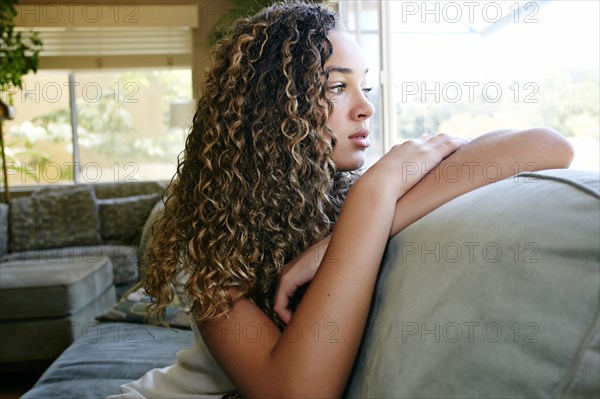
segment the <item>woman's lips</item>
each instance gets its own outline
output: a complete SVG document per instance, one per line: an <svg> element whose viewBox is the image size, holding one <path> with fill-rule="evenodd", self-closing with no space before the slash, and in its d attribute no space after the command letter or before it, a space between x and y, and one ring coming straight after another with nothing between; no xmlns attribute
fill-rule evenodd
<svg viewBox="0 0 600 399"><path fill-rule="evenodd" d="M368 138L369 134L369 130L362 130L350 136L349 135L349 140L355 144L356 145L362 148L367 148L371 145Z"/></svg>

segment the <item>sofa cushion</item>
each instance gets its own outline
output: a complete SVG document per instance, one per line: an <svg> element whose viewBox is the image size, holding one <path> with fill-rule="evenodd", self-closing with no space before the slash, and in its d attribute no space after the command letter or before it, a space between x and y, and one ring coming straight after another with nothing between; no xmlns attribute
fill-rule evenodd
<svg viewBox="0 0 600 399"><path fill-rule="evenodd" d="M99 231L99 221L94 197L90 190L84 187L72 187L59 189L41 190L27 197L12 199L9 213L10 217L11 251L58 247L73 245L84 245L97 244L101 242Z"/></svg>
<svg viewBox="0 0 600 399"><path fill-rule="evenodd" d="M100 224L100 230L102 239L108 242L116 242L128 244L137 244L145 221L154 206L161 197L157 194L144 195L129 197L97 200L99 212Z"/></svg>
<svg viewBox="0 0 600 399"><path fill-rule="evenodd" d="M125 181L127 182L111 183L102 183L90 185L90 187L94 190L96 198L101 199L106 199L128 197L142 195L155 194L162 195L165 189L162 185L156 182L143 182Z"/></svg>
<svg viewBox="0 0 600 399"><path fill-rule="evenodd" d="M31 262L11 261L0 264L0 320L12 320L59 317L75 314L112 286L113 276L112 264L109 258L103 256L94 261L83 257L67 258L60 258L54 262L44 258L37 262Z"/></svg>
<svg viewBox="0 0 600 399"><path fill-rule="evenodd" d="M24 395L21 399L59 398L96 399L119 393L121 385L138 379L150 369L169 366L175 363L177 351L192 346L194 340L192 331L182 330L173 330L168 328L125 323L99 323L92 327L88 335L79 339L64 352L49 368L31 390Z"/></svg>
<svg viewBox="0 0 600 399"><path fill-rule="evenodd" d="M114 284L118 286L131 283L137 282L139 277L138 266L138 258L137 247L125 245L95 245L91 246L81 246L54 248L16 252L6 254L4 261L17 261L23 263L38 263L42 261L53 263L65 258L70 265L76 257L82 257L87 260L92 261L97 261L103 256L108 257L111 261L113 266Z"/></svg>
<svg viewBox="0 0 600 399"><path fill-rule="evenodd" d="M2 337L2 345L0 345L0 363L19 362L25 362L54 359L76 339L82 336L88 339L94 339L98 333L96 327L95 316L105 311L113 305L116 299L114 286L111 285L103 292L83 308L71 315L58 318L42 318L7 321L0 322L0 337Z"/></svg>
<svg viewBox="0 0 600 399"><path fill-rule="evenodd" d="M385 398L596 397L600 395L600 351L598 338L600 298L600 195L598 191L599 173L564 170L553 170L532 174L525 174L492 184L454 199L405 229L390 241L380 271L368 323L346 393L349 398L370 397Z"/></svg>

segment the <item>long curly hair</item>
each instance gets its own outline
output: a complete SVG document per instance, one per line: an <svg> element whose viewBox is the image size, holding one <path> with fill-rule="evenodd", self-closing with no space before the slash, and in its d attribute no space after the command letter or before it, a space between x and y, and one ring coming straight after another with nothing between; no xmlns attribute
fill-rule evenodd
<svg viewBox="0 0 600 399"><path fill-rule="evenodd" d="M169 187L163 215L154 225L147 266L145 287L148 294L154 298L151 313L163 320L165 310L174 297L171 283L181 270L188 276L184 293L195 302L193 317L201 322L225 315L233 304L227 290L233 286L258 306L281 327L280 321L273 310L273 302L279 274L284 265L331 231L344 196L356 176L336 172L331 156L335 140L326 122L333 105L327 98L325 62L332 53L332 46L327 34L339 24L334 12L319 4L294 2L274 4L251 17L237 20L226 37L218 42L212 54L212 67L206 72L204 93L199 100L192 127L174 177Z"/></svg>

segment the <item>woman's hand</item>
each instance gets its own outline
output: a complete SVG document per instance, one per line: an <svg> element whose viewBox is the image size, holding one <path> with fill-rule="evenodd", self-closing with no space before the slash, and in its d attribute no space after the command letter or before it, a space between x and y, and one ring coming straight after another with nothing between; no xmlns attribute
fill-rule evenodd
<svg viewBox="0 0 600 399"><path fill-rule="evenodd" d="M292 316L292 309L294 300L299 288L311 281L316 273L328 246L331 236L327 236L326 238L313 245L292 261L286 264L280 276L280 279L275 298L274 310L281 320L286 324L289 322Z"/></svg>
<svg viewBox="0 0 600 399"><path fill-rule="evenodd" d="M394 187L398 200L445 158L467 143L466 139L440 133L442 134L428 134L416 139L408 140L391 148L380 160L367 170L361 179L366 177L379 179L380 184Z"/></svg>
<svg viewBox="0 0 600 399"><path fill-rule="evenodd" d="M459 151L452 154L439 165L435 179L425 178L405 195L397 201L392 233L394 235L438 207L463 194L496 181L502 180L519 173L547 169L568 167L573 157L573 148L561 134L549 128L532 128L523 130L512 129L498 130L481 135L471 141ZM456 179L445 178L444 167L452 165L453 175L460 177ZM490 174L487 169L490 165L495 167Z"/></svg>

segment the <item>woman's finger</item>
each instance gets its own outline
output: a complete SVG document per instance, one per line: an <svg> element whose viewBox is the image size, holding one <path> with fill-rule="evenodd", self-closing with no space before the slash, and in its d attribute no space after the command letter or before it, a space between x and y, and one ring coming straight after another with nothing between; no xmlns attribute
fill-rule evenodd
<svg viewBox="0 0 600 399"><path fill-rule="evenodd" d="M275 313L279 316L282 321L287 324L291 317L291 312L288 307L291 299L296 289L287 282L288 279L282 278L279 283L276 293L274 305L274 309Z"/></svg>

